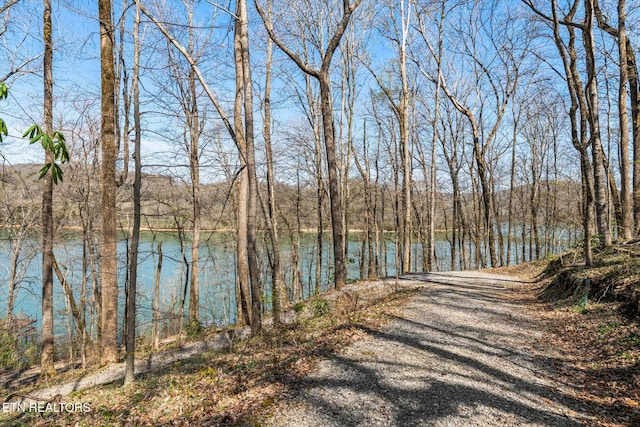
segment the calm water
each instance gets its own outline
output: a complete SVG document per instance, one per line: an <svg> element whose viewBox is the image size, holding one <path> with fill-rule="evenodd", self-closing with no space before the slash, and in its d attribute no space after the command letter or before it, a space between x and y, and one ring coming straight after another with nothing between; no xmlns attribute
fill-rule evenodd
<svg viewBox="0 0 640 427"><path fill-rule="evenodd" d="M138 272L137 317L138 327L142 333L151 328L153 289L158 258L157 245L162 240L163 261L160 284L161 311L166 315L178 315L186 274L186 267L183 257L190 263L191 257L190 242L185 242L183 255L177 233L154 233L146 232L141 234ZM203 325L222 325L235 322L236 315L235 284L235 242L231 233L202 233L200 249L200 312ZM40 297L41 257L37 252L41 243L36 240L30 240L23 251L25 275L18 292L14 313L22 313L40 321L41 301ZM78 300L82 276L82 247L80 241L71 238L57 244L54 249L58 263L62 266ZM300 269L303 293L306 298L315 287L316 240L314 234L304 234L300 243ZM10 249L6 241L0 241L0 319L6 315L8 272ZM65 334L66 317L64 296L62 288L55 277L54 284L55 323L56 335ZM348 280L355 280L359 278L360 241L358 235L352 235L348 245ZM448 270L450 266L449 243L443 238L435 244L439 270ZM328 234L324 240L321 289L329 287L331 269L327 267L330 261L330 242ZM283 243L281 255L286 284L292 282L292 252L290 243ZM118 245L118 266L119 282L123 288L126 278L126 266L127 240L121 240ZM387 267L383 267L382 273L391 276L395 275L395 249L391 234L386 236ZM269 288L267 266L262 265L264 287ZM120 288L120 307L124 307L124 289ZM414 245L414 254L419 257L421 253L421 246ZM34 253L30 262L26 261L28 253ZM557 251L565 249L566 243L556 248ZM89 283L88 296L90 300L91 287ZM566 236L560 241L567 242ZM421 260L417 259L418 269Z"/></svg>

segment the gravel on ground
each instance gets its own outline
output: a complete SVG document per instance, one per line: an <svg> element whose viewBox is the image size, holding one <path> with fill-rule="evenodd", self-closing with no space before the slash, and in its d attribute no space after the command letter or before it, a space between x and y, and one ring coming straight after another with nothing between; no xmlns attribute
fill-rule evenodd
<svg viewBox="0 0 640 427"><path fill-rule="evenodd" d="M573 396L570 385L558 383L552 368L558 360L557 350L544 344L542 332L523 305L513 298L513 292L527 285L516 278L467 271L408 275L401 279L424 282L424 290L407 304L402 315L398 316L383 330L377 331L362 327L368 336L329 359L320 363L315 373L291 385L283 398L272 405L257 421L258 425L277 426L465 426L577 426L589 423L588 407Z"/></svg>

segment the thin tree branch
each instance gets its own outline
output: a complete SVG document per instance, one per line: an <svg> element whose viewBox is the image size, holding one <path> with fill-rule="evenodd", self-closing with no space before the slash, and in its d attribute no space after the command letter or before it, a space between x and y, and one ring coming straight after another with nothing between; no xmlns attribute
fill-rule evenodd
<svg viewBox="0 0 640 427"><path fill-rule="evenodd" d="M311 67L300 58L300 56L295 53L290 49L287 46L274 32L272 22L268 20L261 6L259 5L258 0L254 0L254 4L258 13L262 20L269 36L274 43L292 60L293 60L302 71L316 78L320 78L320 71ZM324 64L324 57L323 62Z"/></svg>
<svg viewBox="0 0 640 427"><path fill-rule="evenodd" d="M0 8L0 14L4 13L6 11L11 7L19 2L21 0L10 0L2 6Z"/></svg>
<svg viewBox="0 0 640 427"><path fill-rule="evenodd" d="M527 6L538 16L549 22L553 22L554 18L546 14L539 9L535 6L532 0L521 0L521 2ZM563 20L559 21L562 25L574 27L579 29L583 29L584 25L569 20L565 17ZM572 10L575 10L575 6L578 5L576 1L572 7Z"/></svg>
<svg viewBox="0 0 640 427"><path fill-rule="evenodd" d="M176 48L185 58L189 63L208 96L214 105L233 141L237 145L236 133L225 113L221 105L207 83L195 61L191 56L184 46L182 46L154 16L150 14L142 4L140 0L134 0L139 5L141 12L147 16L156 26L160 31Z"/></svg>

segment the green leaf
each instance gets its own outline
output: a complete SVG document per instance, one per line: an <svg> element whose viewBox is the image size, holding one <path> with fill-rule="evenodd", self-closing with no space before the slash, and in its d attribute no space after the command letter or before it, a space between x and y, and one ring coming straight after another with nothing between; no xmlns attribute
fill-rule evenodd
<svg viewBox="0 0 640 427"><path fill-rule="evenodd" d="M69 153L67 151L66 146L63 146L63 151L64 151L63 155L59 158L60 162L64 164L65 163L69 161L70 159Z"/></svg>
<svg viewBox="0 0 640 427"><path fill-rule="evenodd" d="M51 151L55 151L55 148L51 139L48 135L43 133L40 136L41 141L43 149Z"/></svg>
<svg viewBox="0 0 640 427"><path fill-rule="evenodd" d="M62 163L69 161L70 157L69 153L67 149L66 144L62 143L61 146L61 154L59 159L61 162Z"/></svg>
<svg viewBox="0 0 640 427"><path fill-rule="evenodd" d="M64 135L61 131L54 131L49 135L43 132L41 128L37 124L33 124L22 136L30 138L30 145L40 140L43 150L52 152L55 160L46 164L40 169L39 179L42 179L51 169L51 177L54 184L63 181L63 172L61 168L55 161L58 160L64 163L70 159ZM1 134L0 141L1 143Z"/></svg>
<svg viewBox="0 0 640 427"><path fill-rule="evenodd" d="M51 163L46 163L40 170L39 180L40 179L42 179L47 173L51 166Z"/></svg>
<svg viewBox="0 0 640 427"><path fill-rule="evenodd" d="M63 183L63 174L62 170L58 164L54 163L53 162L53 167L52 172L54 184L56 184L57 186L58 180Z"/></svg>
<svg viewBox="0 0 640 427"><path fill-rule="evenodd" d="M23 135L23 137L25 137L32 138L33 135L37 126L37 125L34 124L27 129Z"/></svg>
<svg viewBox="0 0 640 427"><path fill-rule="evenodd" d="M64 144L65 142L66 144L66 140L63 133L60 131L54 131L52 134L52 138L57 141Z"/></svg>
<svg viewBox="0 0 640 427"><path fill-rule="evenodd" d="M27 137L30 138L30 144L32 144L40 140L44 134L41 129L38 125L34 124L23 134L23 137Z"/></svg>
<svg viewBox="0 0 640 427"><path fill-rule="evenodd" d="M3 134L4 136L8 135L8 130L6 124L2 118L0 118L0 143L4 142L3 141ZM0 100L5 99L8 95L8 89L5 83L4 82L0 82Z"/></svg>
<svg viewBox="0 0 640 427"><path fill-rule="evenodd" d="M3 119L0 118L0 143L3 142L3 136L7 136L8 134L8 130L6 124Z"/></svg>

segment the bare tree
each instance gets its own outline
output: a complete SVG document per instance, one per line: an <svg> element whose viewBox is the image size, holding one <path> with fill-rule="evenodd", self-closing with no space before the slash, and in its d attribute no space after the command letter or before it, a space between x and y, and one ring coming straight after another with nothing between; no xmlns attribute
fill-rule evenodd
<svg viewBox="0 0 640 427"><path fill-rule="evenodd" d="M402 255L401 272L410 271L411 259L411 235L412 231L411 224L411 185L412 159L410 147L410 138L409 115L410 98L407 65L407 50L409 31L411 24L411 8L408 1L403 0L397 5L395 1L388 5L391 13L393 30L395 34L389 34L390 39L397 46L398 62L398 71L400 82L400 89L396 99L393 93L373 71L370 66L369 67L383 93L387 98L398 121L400 144L400 153L402 168L402 194L401 198L402 208L402 221L400 230L402 243ZM399 13L399 24L395 19Z"/></svg>
<svg viewBox="0 0 640 427"><path fill-rule="evenodd" d="M487 116L485 109L485 101L463 99L464 94L457 94L452 91L444 75L440 76L439 82L443 92L455 108L466 117L469 123L473 145L473 155L480 183L483 219L482 226L487 234L491 265L498 266L498 253L496 249L496 228L500 228L495 222L495 208L492 198L492 188L489 156L492 144L497 134L510 99L516 89L519 76L519 60L511 42L513 36L506 27L501 29L500 36L497 31L487 35L490 39L489 43L492 48L490 53L479 46L478 41L479 34L488 32L481 22L485 19L491 19L495 9L489 8L489 16L478 16L474 6L465 19L471 32L464 36L465 50L475 72L474 80L477 86L476 91L481 91L480 85L487 84L491 99L495 104L491 114L492 120L488 124L483 117ZM434 58L439 56L425 33L422 38ZM427 72L423 71L435 84L439 81ZM506 41L499 44L495 41L501 36ZM489 64L498 63L499 70Z"/></svg>
<svg viewBox="0 0 640 427"><path fill-rule="evenodd" d="M42 340L41 363L41 375L47 377L55 375L54 356L53 291L53 244L54 236L53 213L53 174L46 174L43 178L42 223L43 254L42 275ZM51 135L53 126L53 80L52 71L53 49L51 11L51 0L44 0L44 18L43 35L45 48L44 59L44 131L46 135ZM45 147L45 163L49 164L54 161L54 153L49 149Z"/></svg>
<svg viewBox="0 0 640 427"><path fill-rule="evenodd" d="M240 154L246 168L246 175L247 183L246 188L247 194L240 194L240 203L246 203L246 218L239 217L239 221L246 223L246 234L247 250L246 254L238 253L238 258L245 255L248 260L248 271L251 289L251 329L254 334L259 332L262 328L262 291L259 276L256 246L256 227L258 191L255 158L253 107L253 95L249 49L247 4L245 0L237 0L236 7L234 42L234 46L236 69L236 102L234 112L236 128L236 133L243 142L239 147L244 146L244 151L240 148ZM244 133L237 132L242 126L241 112L244 112ZM239 108L240 101L242 101L242 108Z"/></svg>
<svg viewBox="0 0 640 427"><path fill-rule="evenodd" d="M134 126L135 137L134 142L134 157L135 167L133 189L133 207L134 208L132 238L130 252L130 269L127 293L126 320L126 354L125 385L132 384L135 380L136 321L136 301L139 245L141 213L141 186L142 182L141 167L141 131L139 90L140 34L140 7L136 4L133 33L134 41L132 86Z"/></svg>
<svg viewBox="0 0 640 427"><path fill-rule="evenodd" d="M272 117L271 107L272 59L273 41L268 37L266 43L267 43L265 65L265 85L264 96L262 104L263 114L263 137L265 145L266 162L267 170L267 208L266 221L271 248L271 291L273 322L275 326L279 326L281 322L282 292L282 278L280 256L280 242L278 230L275 185L275 177L272 145L271 141L272 131L271 127ZM272 0L267 0L267 22L271 22L271 14Z"/></svg>
<svg viewBox="0 0 640 427"><path fill-rule="evenodd" d="M189 287L189 325L198 330L200 323L199 307L200 303L199 291L200 241L202 222L201 184L200 180L201 160L201 136L204 130L205 122L205 113L199 104L199 91L196 74L191 66L187 64L186 71L180 56L176 58L172 46L168 43L166 54L172 82L170 87L165 86L164 90L173 94L172 98L179 103L182 123L181 135L177 139L182 140L182 149L187 153L190 182L191 209L192 213L191 248L191 261L189 265L188 282L184 285ZM203 55L209 46L207 42L197 45L195 32L194 13L195 4L191 2L184 2L187 18L185 26L186 36L188 40L185 48L190 56L195 62L200 63ZM203 36L206 42L210 37L210 31ZM166 108L170 110L174 107L170 103ZM160 80L164 80L166 75L162 74Z"/></svg>
<svg viewBox="0 0 640 427"><path fill-rule="evenodd" d="M331 90L330 68L333 56L340 43L353 13L362 0L355 0L354 4L347 0L342 0L342 15L324 51L320 52L322 59L320 69L314 68L310 63L306 62L276 35L273 24L269 24L265 12L256 0L255 5L269 35L276 45L306 74L318 80L320 87L320 91L323 128L329 178L329 190L331 206L335 276L335 288L342 288L346 283L346 266L344 252L346 245L346 237L343 231L343 214L339 191L338 168L336 154L335 132Z"/></svg>
<svg viewBox="0 0 640 427"><path fill-rule="evenodd" d="M596 213L596 221L601 243L605 246L611 245L612 241L611 233L606 213L607 209L607 183L605 175L605 160L601 140L599 110L599 102L594 37L594 0L584 0L585 22L582 30L584 47L586 54L587 75L586 90L588 113L588 120L590 128L590 135L593 163Z"/></svg>
<svg viewBox="0 0 640 427"><path fill-rule="evenodd" d="M5 188L9 186L3 184L2 188L4 197L7 201L2 208L2 216L7 226L7 235L0 247L5 253L10 254L7 267L7 275L3 281L7 284L7 296L6 319L13 317L16 302L22 285L27 283L27 274L32 261L35 257L37 250L29 237L37 223L37 217L41 215L41 209L37 207L26 185L23 191L18 192L18 188ZM17 199L17 204L9 203L13 199ZM22 201L28 201L23 205Z"/></svg>
<svg viewBox="0 0 640 427"><path fill-rule="evenodd" d="M436 72L433 79L436 85L433 112L433 117L431 120L432 134L431 149L431 160L429 178L430 185L429 200L429 221L427 258L425 261L426 267L431 271L435 260L435 225L436 171L436 149L437 143L440 138L439 131L440 100L441 92L444 33L444 28L447 9L447 0L443 0L440 5L437 20L437 44L435 50L431 52L436 64ZM424 41L428 39L425 17L425 12L415 1L417 25L418 31ZM452 261L455 256L455 245L451 247L452 255ZM414 56L413 60L419 63L419 59ZM425 173L426 180L426 165L424 165ZM458 186L457 182L453 185ZM454 215L456 210L454 207Z"/></svg>
<svg viewBox="0 0 640 427"><path fill-rule="evenodd" d="M237 274L239 281L241 317L248 323L255 322L254 328L260 328L261 319L255 316L261 316L260 310L256 313L249 313L249 282L243 279L248 276L251 281L252 292L256 293L253 303L258 308L260 304L260 286L255 245L255 224L257 208L257 180L255 172L255 164L252 98L252 86L250 70L248 34L246 29L247 21L238 14L243 13L246 17L246 5L238 4L235 18L234 51L236 70L236 94L234 106L234 124L232 125L217 98L207 83L198 66L196 60L182 44L170 34L166 27L141 5L141 12L147 16L174 47L182 54L189 64L193 72L216 109L238 150L242 166L240 172L246 176L241 178L240 199L238 205L238 269ZM241 118L244 111L244 124Z"/></svg>
<svg viewBox="0 0 640 427"><path fill-rule="evenodd" d="M621 222L622 238L628 240L632 237L634 229L633 225L635 221L635 230L639 230L640 218L640 107L638 103L638 88L637 69L634 50L627 35L626 10L626 0L618 0L617 5L618 19L616 28L610 25L600 7L598 0L594 0L592 6L599 28L617 39L617 43L619 58L619 75L618 112L620 131L619 147L620 159L620 180ZM633 183L633 192L631 187L631 172L628 149L629 143L629 132L628 99L630 93L631 101L632 121L634 148Z"/></svg>
<svg viewBox="0 0 640 427"><path fill-rule="evenodd" d="M628 94L627 87L627 83L629 79L627 51L626 18L626 0L619 0L617 8L618 10L618 47L620 64L619 69L619 89L618 104L619 114L620 136L619 147L620 147L621 181L622 227L622 238L628 240L632 238L633 225L632 208L632 201L630 183L629 155L628 151L629 141L629 127L627 101Z"/></svg>
<svg viewBox="0 0 640 427"><path fill-rule="evenodd" d="M101 105L102 117L100 138L102 146L101 198L102 216L102 246L100 262L102 317L100 336L101 360L104 363L116 362L118 358L117 343L117 311L118 302L116 214L116 187L115 100L115 70L113 44L114 36L114 31L111 19L111 0L98 0L101 48L101 76L102 98Z"/></svg>
<svg viewBox="0 0 640 427"><path fill-rule="evenodd" d="M561 20L558 14L558 9L555 0L551 0L551 17L547 16L538 10L534 4L528 0L522 0L538 15L551 22L554 36L554 42L561 57L566 78L566 83L571 103L568 112L571 124L571 135L573 144L580 156L583 195L582 199L583 215L584 249L585 263L590 266L593 262L591 239L591 227L592 213L594 209L594 198L593 167L588 155L588 149L591 141L587 136L588 131L587 126L588 119L587 106L587 101L577 67L576 30L577 25L572 24L579 5L579 0L573 0L569 11ZM566 28L569 38L568 43L564 43L561 33L562 25Z"/></svg>

